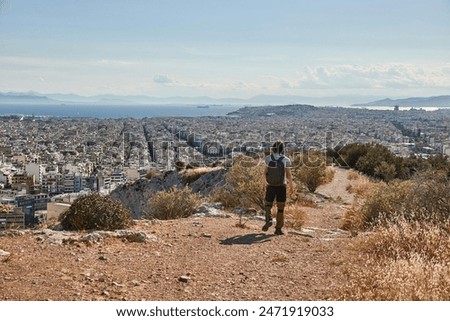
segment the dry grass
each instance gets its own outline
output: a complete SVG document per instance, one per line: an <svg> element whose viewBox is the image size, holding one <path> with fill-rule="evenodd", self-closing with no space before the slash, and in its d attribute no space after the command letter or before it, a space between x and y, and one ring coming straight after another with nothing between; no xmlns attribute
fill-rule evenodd
<svg viewBox="0 0 450 321"><path fill-rule="evenodd" d="M194 182L203 175L207 173L221 169L222 168L210 167L200 167L196 168L186 169L180 171L181 176L184 184L190 184Z"/></svg>
<svg viewBox="0 0 450 321"><path fill-rule="evenodd" d="M325 171L325 175L323 179L322 184L327 184L333 181L336 171L334 168L330 167L326 167Z"/></svg>
<svg viewBox="0 0 450 321"><path fill-rule="evenodd" d="M172 219L191 216L194 213L197 207L202 203L199 195L193 192L187 187L180 189L173 187L166 191L161 191L154 194L149 201L149 206L150 210L144 216L149 219Z"/></svg>
<svg viewBox="0 0 450 321"><path fill-rule="evenodd" d="M235 208L239 206L239 198L236 197L236 195L233 195L232 191L224 187L216 187L208 197L209 202L220 202L225 208L230 209Z"/></svg>
<svg viewBox="0 0 450 321"><path fill-rule="evenodd" d="M296 203L294 204L288 204L285 208L285 226L292 229L301 230L305 223L307 218L307 214L303 211L302 206L301 204Z"/></svg>
<svg viewBox="0 0 450 321"><path fill-rule="evenodd" d="M347 175L348 180L355 180L359 179L362 175L358 172L354 170L349 170L348 174Z"/></svg>
<svg viewBox="0 0 450 321"><path fill-rule="evenodd" d="M309 198L303 197L302 198L299 194L298 197L295 199L293 199L294 203L299 206L302 207L314 208L318 208L317 202L316 204L315 201Z"/></svg>
<svg viewBox="0 0 450 321"><path fill-rule="evenodd" d="M337 300L388 300L392 301L405 300L448 300L450 296L450 189L447 180L434 175L428 177L420 176L412 180L374 185L358 175L351 173L352 182L348 188L358 195L354 204L345 214L344 228L351 230L371 229L369 236L358 238L355 248L361 257L346 267L345 273L348 277L348 283L339 290L336 296Z"/></svg>
<svg viewBox="0 0 450 321"><path fill-rule="evenodd" d="M362 198L366 198L371 195L378 190L381 186L385 186L385 183L381 182L375 182L371 180L367 177L363 175L356 172L350 172L348 175L348 179L354 182L346 186L346 190L350 193L354 194L358 197Z"/></svg>
<svg viewBox="0 0 450 321"><path fill-rule="evenodd" d="M345 212L344 217L343 229L350 230L363 230L366 226L367 217L364 211L364 207L367 199L374 196L387 185L383 182L374 182L367 177L355 171L349 171L347 178L353 182L345 187L349 193L355 194L354 204Z"/></svg>
<svg viewBox="0 0 450 321"><path fill-rule="evenodd" d="M350 266L347 270L349 281L345 287L341 288L337 296L341 300L388 300L392 301L407 300L426 300L433 301L450 299L450 257L448 253L450 246L450 233L449 224L438 226L427 223L409 222L403 221L380 228L357 244L357 249L364 254L364 259Z"/></svg>
<svg viewBox="0 0 450 321"><path fill-rule="evenodd" d="M371 228L377 225L404 219L412 221L440 223L450 219L450 185L447 181L437 177L417 177L417 178L405 181L393 181L388 184L380 183L366 185L363 180L363 186L369 186L362 189L365 192L358 192L361 196L356 198L355 202L352 207L345 215L345 226L350 226L353 228L362 229Z"/></svg>

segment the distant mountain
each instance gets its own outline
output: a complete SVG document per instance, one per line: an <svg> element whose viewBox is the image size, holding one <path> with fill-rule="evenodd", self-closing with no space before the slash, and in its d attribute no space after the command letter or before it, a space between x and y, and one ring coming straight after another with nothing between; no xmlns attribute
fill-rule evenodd
<svg viewBox="0 0 450 321"><path fill-rule="evenodd" d="M0 104L54 104L58 104L59 102L48 98L48 97L32 92L26 93L15 93L11 92L9 93L0 93Z"/></svg>
<svg viewBox="0 0 450 321"><path fill-rule="evenodd" d="M368 96L346 95L323 97L314 97L290 95L257 95L247 99L239 98L213 98L206 96L185 97L181 96L167 97L154 97L142 95L121 95L107 94L91 96L83 96L75 94L62 94L58 93L48 94L41 94L34 92L28 92L26 93L0 93L0 104L67 104L118 105L156 105L160 104L193 105L248 105L252 106L271 105L305 104L319 106L349 106L357 101L372 100L379 99L379 96ZM393 106L400 103L393 100L378 100L372 103L356 104L358 106L365 106L382 105ZM442 106L435 104L431 106ZM448 98L450 96L440 96ZM406 105L401 102L400 105ZM449 102L446 106L450 106Z"/></svg>
<svg viewBox="0 0 450 321"><path fill-rule="evenodd" d="M393 107L397 105L401 107L450 107L450 94L445 96L421 97L414 97L402 99L397 99L393 100L388 98L367 103L354 104L351 106L382 106Z"/></svg>
<svg viewBox="0 0 450 321"><path fill-rule="evenodd" d="M124 104L195 104L202 105L221 104L244 105L275 105L298 104L307 104L321 106L348 106L359 100L368 99L376 99L380 96L359 96L355 95L322 97L314 97L287 95L258 95L247 99L237 98L213 98L206 96L185 97L181 96L167 97L155 97L140 95L100 95L87 97L71 94L46 94L49 98L67 103L84 103L105 104L109 103Z"/></svg>

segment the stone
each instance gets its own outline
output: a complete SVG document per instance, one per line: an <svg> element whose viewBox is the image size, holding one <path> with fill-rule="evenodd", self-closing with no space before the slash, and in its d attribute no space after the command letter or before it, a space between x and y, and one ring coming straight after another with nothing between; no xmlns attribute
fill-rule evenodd
<svg viewBox="0 0 450 321"><path fill-rule="evenodd" d="M184 276L180 276L178 279L179 282L186 283L191 279L190 277L183 275Z"/></svg>

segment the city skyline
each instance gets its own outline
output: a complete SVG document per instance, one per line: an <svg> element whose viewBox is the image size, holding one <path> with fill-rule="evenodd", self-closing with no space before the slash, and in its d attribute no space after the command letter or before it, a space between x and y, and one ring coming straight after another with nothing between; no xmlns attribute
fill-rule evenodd
<svg viewBox="0 0 450 321"><path fill-rule="evenodd" d="M0 13L0 92L9 92L72 93L86 96L104 94L156 96L161 97L182 96L191 97L198 96L248 98L259 94L322 97L341 95L353 95L387 97L429 96L450 94L450 79L449 2L436 0L424 2L396 1L285 1L281 2L261 1L95 1L66 1L62 3L51 1L3 0Z"/></svg>

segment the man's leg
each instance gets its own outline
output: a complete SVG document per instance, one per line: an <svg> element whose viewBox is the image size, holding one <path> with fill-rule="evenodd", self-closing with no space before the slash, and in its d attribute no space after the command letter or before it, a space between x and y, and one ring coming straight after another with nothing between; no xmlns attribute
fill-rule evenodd
<svg viewBox="0 0 450 321"><path fill-rule="evenodd" d="M273 202L265 201L265 217L266 221L272 220L272 212Z"/></svg>
<svg viewBox="0 0 450 321"><path fill-rule="evenodd" d="M284 210L287 196L286 193L286 186L281 186L277 188L276 198L277 200L277 210L276 221L275 234L279 235L283 235L282 228L284 225Z"/></svg>
<svg viewBox="0 0 450 321"><path fill-rule="evenodd" d="M272 186L268 186L266 187L265 206L265 220L266 222L262 229L263 231L267 231L272 224L272 212L271 212L274 200L275 200L275 192Z"/></svg>
<svg viewBox="0 0 450 321"><path fill-rule="evenodd" d="M276 225L276 229L281 229L284 225L284 214L285 202L277 202L277 206Z"/></svg>

